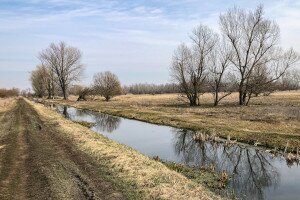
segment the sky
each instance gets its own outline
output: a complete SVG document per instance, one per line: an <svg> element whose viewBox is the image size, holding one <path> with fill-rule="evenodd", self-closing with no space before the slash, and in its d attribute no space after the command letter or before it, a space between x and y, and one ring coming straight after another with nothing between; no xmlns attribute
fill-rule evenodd
<svg viewBox="0 0 300 200"><path fill-rule="evenodd" d="M169 0L65 0L0 0L0 87L17 87L23 89L30 88L29 74L39 62L38 55L40 51L48 47L50 43L64 41L69 45L79 48L83 54L82 61L86 69L81 83L88 85L92 83L92 78L95 73L109 70L118 75L122 84L145 83L163 83L170 82L169 69L173 52L178 45L189 40L189 34L193 28L201 23L209 26L217 32L219 15L234 6L246 9L254 9L261 3L264 7L266 17L276 21L281 29L281 45L286 49L292 46L296 51L300 52L300 0L294 0Z"/></svg>

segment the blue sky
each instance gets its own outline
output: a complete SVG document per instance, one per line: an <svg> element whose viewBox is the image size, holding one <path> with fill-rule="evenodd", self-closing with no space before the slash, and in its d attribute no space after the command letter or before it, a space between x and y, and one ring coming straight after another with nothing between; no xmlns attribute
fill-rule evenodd
<svg viewBox="0 0 300 200"><path fill-rule="evenodd" d="M71 45L79 48L83 53L83 62L86 67L85 76L81 83L87 84L91 82L93 74L101 71L110 70L118 75L122 83L127 84L140 82L157 83L170 82L169 67L173 51L177 45L188 40L188 35L192 28L201 23L208 25L217 30L219 14L236 5L242 8L253 9L259 4L264 4L266 16L277 21L281 29L281 43L284 48L293 47L300 53L300 1L282 0L241 0L237 1L229 0L204 0L143 0L139 1L129 0L113 0L109 1L99 0L0 0L0 87L13 87L26 88L30 87L29 73L39 63L37 57L38 53L52 42L64 41Z"/></svg>

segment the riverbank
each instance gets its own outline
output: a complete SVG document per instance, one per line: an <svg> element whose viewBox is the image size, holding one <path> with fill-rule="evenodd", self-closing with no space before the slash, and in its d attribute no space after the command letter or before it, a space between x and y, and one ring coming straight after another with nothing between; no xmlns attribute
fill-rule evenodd
<svg viewBox="0 0 300 200"><path fill-rule="evenodd" d="M219 198L197 183L190 180L178 173L169 169L162 164L152 159L142 155L134 150L124 145L121 145L106 138L80 125L65 119L57 113L40 105L29 102L37 112L43 122L55 127L55 129L62 139L68 143L74 145L74 148L83 153L95 161L99 168L104 179L112 183L123 194L130 199L215 199Z"/></svg>
<svg viewBox="0 0 300 200"><path fill-rule="evenodd" d="M262 146L284 150L287 146L288 151L296 151L296 148L300 147L300 91L293 92L281 92L275 93L270 96L261 96L253 99L250 106L239 106L235 105L236 93L223 100L223 104L218 107L214 107L209 104L211 98L208 93L201 97L202 106L196 107L189 107L183 99L177 94L149 95L125 95L114 98L111 102L106 102L100 98L96 98L85 101L77 102L75 97L71 97L69 101L57 100L47 100L47 102L72 106L83 109L87 109L127 118L139 120L156 124L165 125L180 128L190 129L207 133L213 133L220 137L226 138L229 136L233 140Z"/></svg>

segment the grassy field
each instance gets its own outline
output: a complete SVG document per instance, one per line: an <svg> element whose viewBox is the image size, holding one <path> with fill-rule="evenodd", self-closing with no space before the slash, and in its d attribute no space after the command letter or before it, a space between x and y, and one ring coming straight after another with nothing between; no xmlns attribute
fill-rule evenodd
<svg viewBox="0 0 300 200"><path fill-rule="evenodd" d="M76 102L77 97L71 96L68 101L58 100L50 100L50 102L69 105L81 108L94 110L114 115L140 120L157 124L168 125L175 127L192 129L209 133L213 132L220 136L226 138L229 134L232 139L237 139L238 141L252 144L256 143L271 148L275 148L283 149L286 145L288 140L289 150L295 151L300 145L300 91L295 91L291 92L279 92L266 96L261 96L253 98L249 106L237 106L237 93L225 98L219 107L212 107L212 95L208 94L202 95L200 100L202 104L197 107L189 107L186 99L177 94L147 95L124 95L113 98L110 102L105 102L100 96L86 101Z"/></svg>
<svg viewBox="0 0 300 200"><path fill-rule="evenodd" d="M142 155L129 147L114 142L90 130L86 127L63 118L58 113L43 106L23 99L0 100L0 199L219 199L196 181L192 181L161 163Z"/></svg>

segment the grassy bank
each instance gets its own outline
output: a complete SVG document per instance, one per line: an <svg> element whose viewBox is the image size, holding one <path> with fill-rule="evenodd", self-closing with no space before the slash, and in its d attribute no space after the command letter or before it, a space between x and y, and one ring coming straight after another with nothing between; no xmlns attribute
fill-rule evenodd
<svg viewBox="0 0 300 200"><path fill-rule="evenodd" d="M71 97L69 101L57 100L47 101L50 102L74 106L78 108L88 109L119 116L153 123L208 132L212 131L225 138L230 135L232 139L237 139L238 141L252 144L257 143L270 148L275 148L283 149L289 140L289 146L290 150L300 147L300 91L282 92L275 93L270 96L262 96L253 98L250 106L245 106L241 107L236 105L237 93L227 97L219 107L212 107L211 102L212 95L208 94L203 95L201 98L202 105L198 107L189 107L186 101L177 94L149 95L125 95L114 98L109 102L105 102L100 98L96 98L81 102L76 102L76 97Z"/></svg>
<svg viewBox="0 0 300 200"><path fill-rule="evenodd" d="M103 177L107 178L131 199L219 199L205 188L198 183L190 180L184 176L170 169L163 164L152 159L142 155L134 150L124 145L121 145L91 131L87 128L65 119L54 111L46 108L43 105L27 102L36 110L39 115L41 120L45 122L50 123L54 126L57 133L65 140L73 144L81 152L85 153L98 163L100 164L99 166L103 171Z"/></svg>

